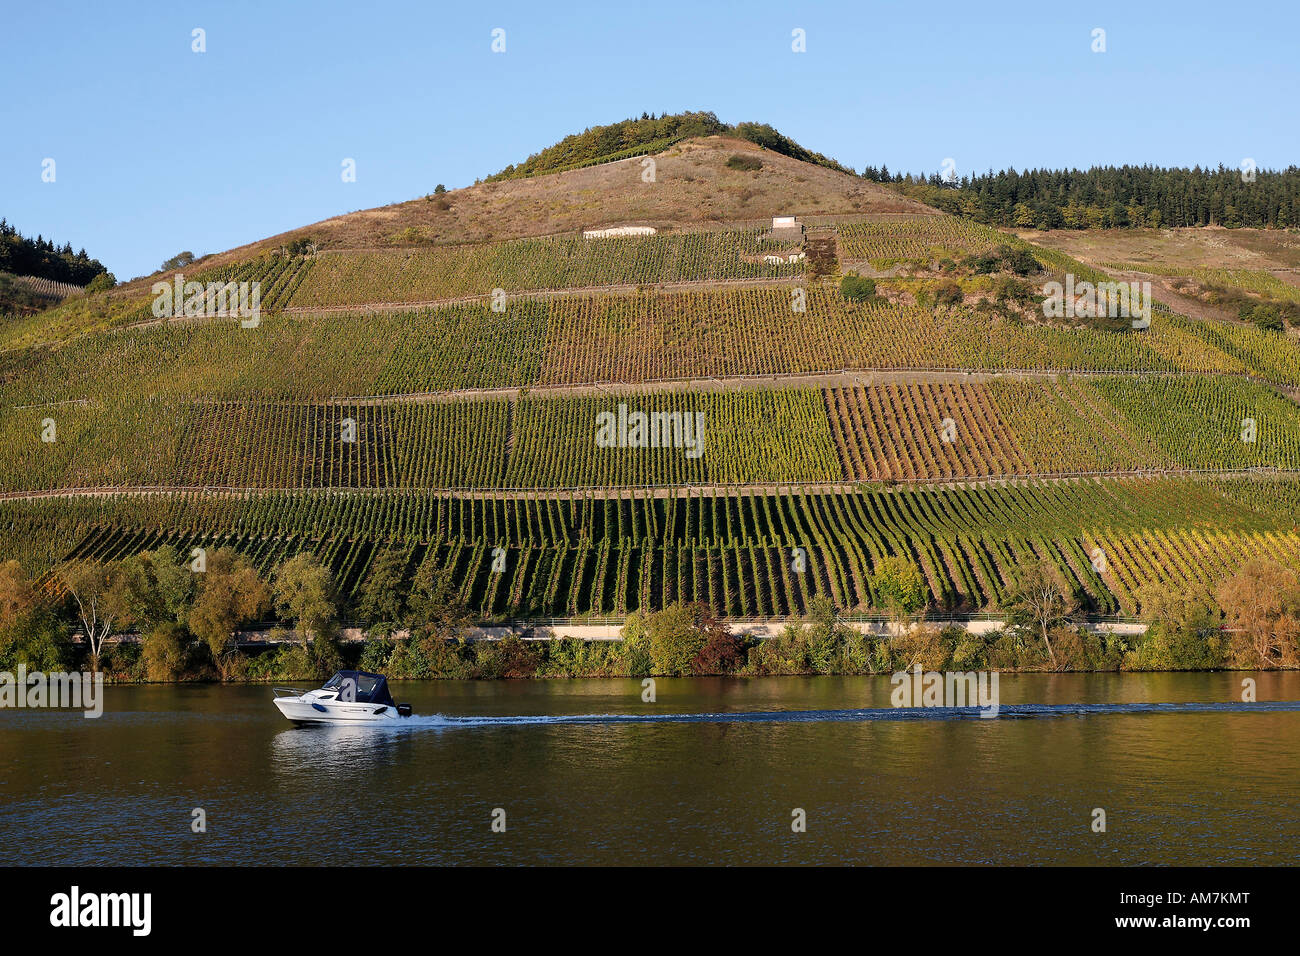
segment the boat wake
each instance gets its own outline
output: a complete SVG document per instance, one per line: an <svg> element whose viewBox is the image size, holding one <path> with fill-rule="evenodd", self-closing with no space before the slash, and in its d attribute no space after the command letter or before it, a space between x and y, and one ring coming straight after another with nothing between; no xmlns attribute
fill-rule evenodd
<svg viewBox="0 0 1300 956"><path fill-rule="evenodd" d="M793 723L987 719L979 707L924 707L774 711L732 711L724 712L484 716L418 715L392 724L392 729L427 729L546 725L599 725L689 723ZM1022 719L1120 714L1185 714L1208 713L1300 712L1300 701L1275 702L1187 702L1167 703L1023 704L999 706L996 719Z"/></svg>

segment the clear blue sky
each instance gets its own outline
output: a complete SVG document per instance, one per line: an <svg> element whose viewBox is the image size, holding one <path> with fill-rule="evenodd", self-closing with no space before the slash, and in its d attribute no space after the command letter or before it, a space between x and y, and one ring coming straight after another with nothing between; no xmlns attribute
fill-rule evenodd
<svg viewBox="0 0 1300 956"><path fill-rule="evenodd" d="M647 112L714 110L723 121L760 120L856 169L885 162L894 171L932 172L951 156L960 174L993 168L1135 163L1236 165L1249 156L1263 169L1299 163L1300 7L1293 3L1062 3L700 2L500 4L314 0L309 3L10 2L0 32L6 86L0 101L0 214L23 231L84 247L123 279L150 272L176 251L215 252L344 212L422 196L438 183L463 187L575 131ZM191 53L191 29L206 29L207 53ZM506 29L506 53L491 53L491 30ZM340 181L343 158L356 159L357 182ZM806 30L807 53L791 52L792 29ZM1106 53L1092 53L1091 31L1106 29ZM43 159L55 159L56 182L41 182Z"/></svg>

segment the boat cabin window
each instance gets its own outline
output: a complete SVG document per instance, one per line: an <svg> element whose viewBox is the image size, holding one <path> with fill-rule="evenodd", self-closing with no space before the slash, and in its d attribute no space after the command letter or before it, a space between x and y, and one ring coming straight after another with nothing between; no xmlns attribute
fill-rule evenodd
<svg viewBox="0 0 1300 956"><path fill-rule="evenodd" d="M336 691L339 699L344 701L351 700L361 703L392 704L392 699L387 687L386 679L380 675L351 671L339 671L323 685L323 689Z"/></svg>

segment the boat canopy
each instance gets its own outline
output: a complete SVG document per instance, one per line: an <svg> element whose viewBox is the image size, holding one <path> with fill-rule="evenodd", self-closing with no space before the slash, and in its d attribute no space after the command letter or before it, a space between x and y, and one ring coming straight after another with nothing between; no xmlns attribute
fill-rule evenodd
<svg viewBox="0 0 1300 956"><path fill-rule="evenodd" d="M338 690L341 700L354 700L361 703L383 704L395 707L395 703L388 689L386 676L367 672L344 670L338 672L323 685L324 689Z"/></svg>

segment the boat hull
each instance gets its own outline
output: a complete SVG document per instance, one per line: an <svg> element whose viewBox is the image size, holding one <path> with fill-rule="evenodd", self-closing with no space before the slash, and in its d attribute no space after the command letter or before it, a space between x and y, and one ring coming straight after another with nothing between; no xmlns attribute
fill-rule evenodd
<svg viewBox="0 0 1300 956"><path fill-rule="evenodd" d="M393 722L402 719L395 706L333 701L317 701L307 697L275 698L274 703L284 717L298 724L353 724Z"/></svg>

